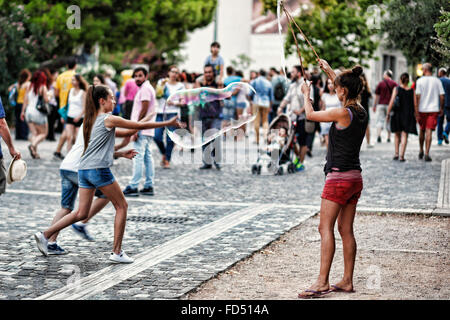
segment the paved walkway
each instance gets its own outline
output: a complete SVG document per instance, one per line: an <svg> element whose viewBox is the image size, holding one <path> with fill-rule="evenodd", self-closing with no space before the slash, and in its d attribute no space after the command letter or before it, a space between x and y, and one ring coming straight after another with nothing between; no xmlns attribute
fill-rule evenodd
<svg viewBox="0 0 450 320"><path fill-rule="evenodd" d="M177 148L172 169L164 170L159 167L160 156L154 147L155 170L155 197L130 198L127 226L123 243L124 248L136 261L133 265L109 265L107 258L112 246L114 209L109 205L89 224L89 230L95 238L94 242L83 241L69 229L61 231L59 244L70 251L69 255L44 257L38 252L32 235L50 224L60 202L59 162L51 159L55 143L45 142L40 147L42 160L31 160L27 150L27 143L21 142L17 144L28 164L28 174L25 181L8 186L7 193L0 197L0 299L178 299L236 263L244 259L318 213L324 178L322 170L326 151L316 143L313 158L307 159L305 172L281 176L252 176L250 166L256 157L255 145L248 143L248 152L242 145L235 148L231 144L227 148L228 162L220 172L215 170L199 172L199 154L181 153ZM374 212L385 211L432 214L438 206L442 160L450 158L450 146L432 146L433 162L427 163L417 160L417 137L411 137L406 156L407 163L392 162L393 144L378 144L372 149L363 148L361 155L365 185L359 207L360 211ZM132 166L130 160L120 159L115 162L113 172L121 186L125 187L131 178ZM198 162L193 164L180 161L192 156Z"/></svg>

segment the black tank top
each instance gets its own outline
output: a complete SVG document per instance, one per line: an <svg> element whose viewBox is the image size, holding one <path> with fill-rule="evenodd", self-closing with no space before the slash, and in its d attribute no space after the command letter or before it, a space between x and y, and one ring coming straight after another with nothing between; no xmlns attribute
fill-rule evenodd
<svg viewBox="0 0 450 320"><path fill-rule="evenodd" d="M360 164L359 155L362 142L364 138L368 122L368 117L367 113L363 107L348 106L347 109L351 111L352 117L350 125L344 129L336 129L336 122L333 122L329 132L329 140L328 151L324 170L325 174L333 171L346 172L344 171L357 170L362 171Z"/></svg>

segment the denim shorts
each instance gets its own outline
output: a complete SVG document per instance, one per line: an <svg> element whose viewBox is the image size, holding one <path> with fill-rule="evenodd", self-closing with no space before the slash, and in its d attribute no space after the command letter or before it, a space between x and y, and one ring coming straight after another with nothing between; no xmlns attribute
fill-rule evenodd
<svg viewBox="0 0 450 320"><path fill-rule="evenodd" d="M78 173L76 172L65 170L60 170L61 182L62 189L61 194L61 207L66 209L73 210L75 201L77 196L79 187L78 186Z"/></svg>
<svg viewBox="0 0 450 320"><path fill-rule="evenodd" d="M108 185L112 184L115 180L110 168L99 168L95 169L78 170L78 183L80 188L84 188L88 189L99 188Z"/></svg>
<svg viewBox="0 0 450 320"><path fill-rule="evenodd" d="M224 108L222 109L223 119L223 120L227 120L234 119L235 112L236 106L234 101L230 99L226 99L225 101L224 99Z"/></svg>

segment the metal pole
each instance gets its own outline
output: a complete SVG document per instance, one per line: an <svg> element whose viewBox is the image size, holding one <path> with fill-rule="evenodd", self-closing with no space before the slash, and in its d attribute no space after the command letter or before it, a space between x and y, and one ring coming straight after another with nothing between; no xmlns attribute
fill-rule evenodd
<svg viewBox="0 0 450 320"><path fill-rule="evenodd" d="M219 0L216 6L214 21L214 29L213 42L216 42L217 40L218 23L218 12Z"/></svg>

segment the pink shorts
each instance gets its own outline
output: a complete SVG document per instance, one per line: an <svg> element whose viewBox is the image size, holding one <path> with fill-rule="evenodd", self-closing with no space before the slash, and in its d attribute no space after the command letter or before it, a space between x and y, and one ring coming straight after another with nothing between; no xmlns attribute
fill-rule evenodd
<svg viewBox="0 0 450 320"><path fill-rule="evenodd" d="M354 172L353 174L349 172L349 174L345 173L341 173L335 172L328 174L323 191L321 198L335 202L342 205L351 204L357 204L361 194L363 187L363 181L358 170L358 173ZM344 178L352 174L354 178L348 179ZM359 178L354 176L359 175Z"/></svg>

